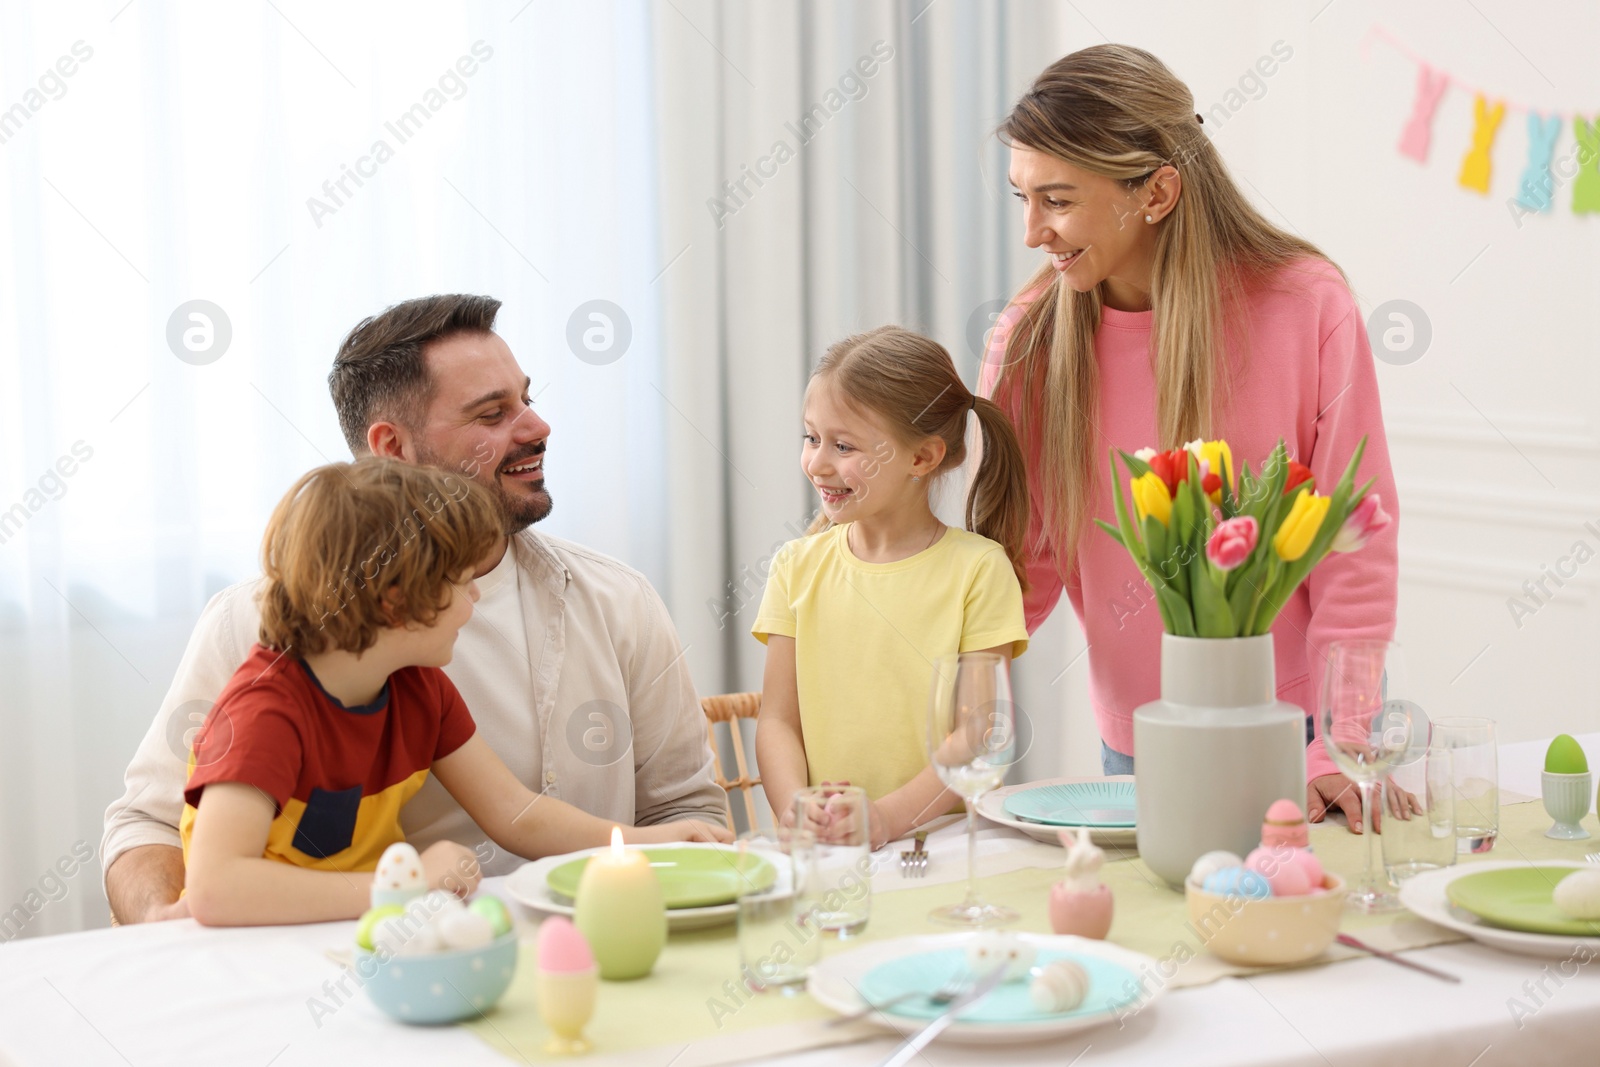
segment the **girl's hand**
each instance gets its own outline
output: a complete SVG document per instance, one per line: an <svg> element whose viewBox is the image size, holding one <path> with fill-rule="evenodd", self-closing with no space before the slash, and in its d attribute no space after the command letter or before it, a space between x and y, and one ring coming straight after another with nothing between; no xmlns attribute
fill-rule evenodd
<svg viewBox="0 0 1600 1067"><path fill-rule="evenodd" d="M702 842L727 844L733 842L733 835L726 827L697 820L677 820L653 826L626 828L623 832L624 839L630 843L651 844L674 842Z"/></svg>
<svg viewBox="0 0 1600 1067"><path fill-rule="evenodd" d="M470 896L480 883L482 875L475 853L470 848L452 841L439 841L425 849L420 856L428 889L441 889L463 898Z"/></svg>
<svg viewBox="0 0 1600 1067"><path fill-rule="evenodd" d="M879 803L874 801L869 803L869 821L870 849L875 851L884 847L896 837L887 817L883 812Z"/></svg>

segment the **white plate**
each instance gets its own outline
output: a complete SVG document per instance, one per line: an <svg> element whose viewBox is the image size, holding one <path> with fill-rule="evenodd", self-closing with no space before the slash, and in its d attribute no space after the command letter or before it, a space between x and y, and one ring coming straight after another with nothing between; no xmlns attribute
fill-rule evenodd
<svg viewBox="0 0 1600 1067"><path fill-rule="evenodd" d="M1580 947L1600 953L1600 938L1542 934L1510 930L1490 925L1472 914L1451 904L1446 889L1453 880L1464 875L1514 867L1547 866L1582 868L1589 865L1578 862L1556 861L1489 861L1458 865L1416 875L1402 882L1400 888L1400 899L1407 909L1425 920L1461 933L1488 946L1519 954L1554 959L1567 959Z"/></svg>
<svg viewBox="0 0 1600 1067"><path fill-rule="evenodd" d="M867 1006L856 990L864 976L875 967L902 956L959 947L977 936L976 931L904 937L864 944L860 948L826 958L812 969L806 989L821 1005L841 1014L856 1013ZM1118 1019L1118 1012L1107 1011L1089 1015L1070 1015L1054 1020L1023 1023L952 1023L937 1040L969 1045L1016 1044L1043 1040L1095 1027ZM1036 947L1102 958L1138 974L1145 967L1157 967L1154 959L1107 942L1075 937L1018 932L1017 937ZM881 1011L866 1016L863 1020L888 1030L911 1035L930 1021ZM1124 1014L1142 1011L1162 995L1163 988L1157 983L1148 999L1124 1009Z"/></svg>
<svg viewBox="0 0 1600 1067"><path fill-rule="evenodd" d="M1081 782L1134 781L1133 777L1124 775L1105 778L1068 777L1039 780L1002 788L983 795L978 801L978 814L989 821L1020 831L1039 841L1060 846L1058 827L1018 819L1004 812L1005 799L1013 794L1044 785L1072 784ZM1129 849L1136 847L1136 828L1116 829L1090 829L1092 842L1102 846Z"/></svg>
<svg viewBox="0 0 1600 1067"><path fill-rule="evenodd" d="M511 873L505 883L506 892L516 901L536 911L572 917L575 908L565 898L552 893L545 879L551 870L571 860L609 851L609 845L529 862ZM737 918L738 904L734 902L710 907L668 909L669 932L688 931L718 926L733 922ZM763 851L762 855L778 869L778 881L771 892L784 892L792 885L787 856ZM651 849L680 848L710 848L736 853L737 848L711 843L684 843L648 845Z"/></svg>

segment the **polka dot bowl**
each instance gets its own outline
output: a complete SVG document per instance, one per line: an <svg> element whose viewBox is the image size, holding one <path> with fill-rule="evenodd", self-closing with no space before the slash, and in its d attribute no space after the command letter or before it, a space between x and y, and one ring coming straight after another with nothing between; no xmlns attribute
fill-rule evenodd
<svg viewBox="0 0 1600 1067"><path fill-rule="evenodd" d="M1304 963L1321 955L1336 938L1345 909L1346 885L1337 875L1325 874L1322 893L1255 900L1206 892L1191 881L1186 884L1187 907L1191 925L1204 940L1208 951L1228 962L1245 966L1271 966Z"/></svg>
<svg viewBox="0 0 1600 1067"><path fill-rule="evenodd" d="M383 1012L399 1021L416 1024L444 1024L470 1019L489 1011L510 987L518 962L518 931L512 930L482 948L409 956L396 956L355 948L353 963L371 1001Z"/></svg>

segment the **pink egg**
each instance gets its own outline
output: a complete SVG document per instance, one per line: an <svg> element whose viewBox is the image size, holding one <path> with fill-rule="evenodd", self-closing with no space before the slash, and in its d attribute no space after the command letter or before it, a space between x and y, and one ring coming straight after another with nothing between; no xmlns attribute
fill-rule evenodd
<svg viewBox="0 0 1600 1067"><path fill-rule="evenodd" d="M1263 847L1253 850L1246 860L1246 867L1260 874L1267 879L1275 897L1305 895L1312 889L1312 883L1307 872L1295 858L1294 851L1281 846L1273 848Z"/></svg>
<svg viewBox="0 0 1600 1067"><path fill-rule="evenodd" d="M1267 811L1262 833L1262 844L1268 846L1280 845L1303 848L1309 844L1308 829L1302 810L1293 800L1281 799L1272 804Z"/></svg>
<svg viewBox="0 0 1600 1067"><path fill-rule="evenodd" d="M595 967L593 954L587 941L570 920L562 916L551 916L541 923L538 934L537 953L538 969L548 973L569 973L587 971Z"/></svg>
<svg viewBox="0 0 1600 1067"><path fill-rule="evenodd" d="M1310 887L1314 889L1322 888L1324 881L1324 869L1314 853L1304 848L1295 849L1293 860L1306 873Z"/></svg>

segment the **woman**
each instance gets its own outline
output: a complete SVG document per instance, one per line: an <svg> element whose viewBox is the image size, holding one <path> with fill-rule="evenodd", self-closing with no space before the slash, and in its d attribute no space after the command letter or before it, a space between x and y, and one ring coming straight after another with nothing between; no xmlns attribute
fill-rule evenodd
<svg viewBox="0 0 1600 1067"><path fill-rule="evenodd" d="M1360 314L1341 272L1311 244L1270 224L1242 196L1203 130L1190 90L1150 53L1124 45L1101 45L1067 55L1043 72L998 130L1011 149L1010 180L1023 207L1025 243L1050 257L1011 304L991 338L979 387L1014 417L1028 463L1032 509L1025 608L1030 633L1048 616L1065 589L1088 639L1091 698L1102 740L1103 771L1132 773L1133 710L1159 695L1160 618L1153 596L1123 547L1088 521L1113 516L1107 449L1172 448L1199 437L1227 439L1237 460L1259 466L1281 436L1326 492L1332 488L1363 435L1369 438L1359 476L1372 477L1388 511L1397 510L1373 362ZM1397 521L1354 555L1331 554L1293 595L1273 628L1279 698L1315 710L1327 645L1338 638L1392 638L1397 598ZM1334 768L1319 739L1308 745L1307 817L1315 821L1338 804L1359 833L1359 795Z"/></svg>

